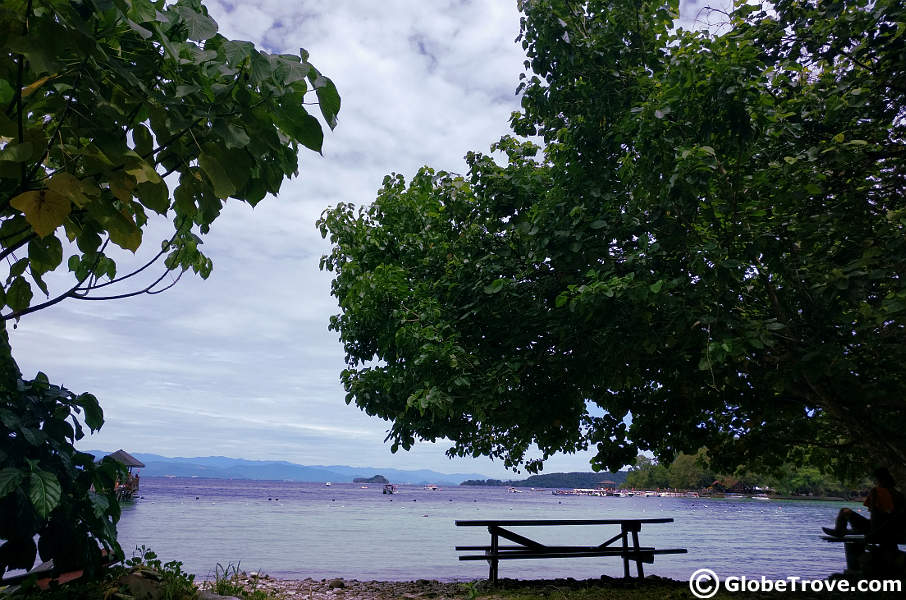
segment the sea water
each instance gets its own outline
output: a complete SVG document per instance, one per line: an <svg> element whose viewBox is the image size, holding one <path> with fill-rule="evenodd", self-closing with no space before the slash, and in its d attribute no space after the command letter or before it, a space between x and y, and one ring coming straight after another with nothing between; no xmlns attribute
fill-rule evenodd
<svg viewBox="0 0 906 600"><path fill-rule="evenodd" d="M487 545L491 539L485 527L455 527L454 520L505 519L561 519L674 518L674 523L642 525L639 544L659 548L687 548L688 554L656 556L654 565L645 565L646 574L685 580L698 568L710 568L720 576L823 578L844 568L843 546L820 540L820 527L830 525L841 506L858 507L838 502L695 498L560 496L545 488L511 493L504 487L449 486L432 491L421 486L400 486L396 494L384 495L380 484L310 483L151 477L142 478L139 498L126 504L118 526L120 543L128 556L142 544L156 552L161 559L183 561L183 569L201 578L213 577L217 564L284 578L333 578L393 580L431 579L466 580L488 577L485 561L459 561L455 545ZM500 577L527 579L573 577L578 579L622 575L622 561L616 557L500 561ZM620 531L613 526L516 527L517 532L545 543L563 545L600 544Z"/></svg>

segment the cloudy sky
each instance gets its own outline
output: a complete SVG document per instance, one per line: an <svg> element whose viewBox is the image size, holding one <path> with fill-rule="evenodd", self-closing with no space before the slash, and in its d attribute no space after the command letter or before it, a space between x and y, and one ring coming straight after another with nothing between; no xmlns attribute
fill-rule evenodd
<svg viewBox="0 0 906 600"><path fill-rule="evenodd" d="M422 443L411 451L392 454L383 440L389 425L345 404L339 374L344 365L342 347L326 323L338 308L329 293L330 274L318 271L319 258L330 250L313 225L324 208L342 202L369 203L385 175L394 171L410 177L423 165L465 173L464 153L484 150L507 130L508 115L519 106L515 91L524 56L515 41L520 25L515 0L331 0L230 2L207 0L210 13L226 37L249 40L267 51L293 54L306 47L312 63L335 82L343 100L338 128L326 135L323 157L305 151L299 177L285 183L278 198L268 198L255 208L231 201L204 241L207 253L214 261L214 272L206 282L189 276L165 294L108 302L69 301L25 317L11 336L14 353L26 378L43 369L52 381L77 392L90 391L100 399L107 421L101 432L81 443L83 449L125 450L176 456L220 455L256 459L278 459L307 464L436 469L443 472L476 472L495 477L510 477L498 461L446 459L444 443ZM588 470L588 454L552 457L544 471ZM686 1L683 15L692 19L700 8ZM144 241L150 250L162 236L148 233Z"/></svg>

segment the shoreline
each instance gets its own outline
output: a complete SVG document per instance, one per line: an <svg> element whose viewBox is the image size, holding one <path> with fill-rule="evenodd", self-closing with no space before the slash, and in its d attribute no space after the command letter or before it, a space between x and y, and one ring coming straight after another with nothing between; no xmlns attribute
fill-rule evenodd
<svg viewBox="0 0 906 600"><path fill-rule="evenodd" d="M325 579L284 579L272 577L266 574L241 573L230 580L250 592L259 590L282 600L459 600L473 598L497 598L499 594L536 594L540 597L548 597L554 593L567 594L574 591L580 598L659 598L679 590L688 590L688 582L647 575L643 580L603 577L596 579L546 579L530 580L500 579L493 588L486 579L461 581L442 581L430 579L398 581L364 580L339 578ZM200 590L212 590L213 581L205 581L198 584Z"/></svg>

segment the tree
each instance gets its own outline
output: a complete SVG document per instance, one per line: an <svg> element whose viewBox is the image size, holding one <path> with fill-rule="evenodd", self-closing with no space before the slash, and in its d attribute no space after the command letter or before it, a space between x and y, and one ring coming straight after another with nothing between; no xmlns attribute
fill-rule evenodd
<svg viewBox="0 0 906 600"><path fill-rule="evenodd" d="M189 269L206 279L213 265L200 249L201 240L229 197L253 205L279 190L284 179L297 174L299 147L321 152L322 125L304 106L317 103L328 126L335 127L341 100L333 83L310 64L304 48L298 56L259 52L252 43L225 39L199 0L6 0L0 7L0 207L0 256L9 267L0 292L0 320L4 323L65 300L103 300L164 291ZM93 431L103 424L102 412L90 395L77 395L50 384L42 373L33 381L22 381L3 330L0 340L0 360L6 374L0 394L1 445L0 456L0 501L19 507L0 516L0 571L30 561L24 553L11 563L11 545L42 531L41 558L62 558L63 544L50 543L50 528L64 514L84 524L78 535L93 537L115 550L116 507L88 494L90 461L71 447L82 431L72 412L85 411L84 421ZM60 411L39 412L29 424L20 418L35 396L55 398ZM145 232L171 221L165 240L152 242L148 256L138 259ZM62 270L64 264L72 275L68 286L61 274L45 282L46 274ZM43 484L48 489L65 492L40 495L34 491ZM82 518L88 508L95 511L100 521ZM68 481L79 481L78 493L71 493ZM29 480L28 496L17 485Z"/></svg>
<svg viewBox="0 0 906 600"><path fill-rule="evenodd" d="M636 460L634 465L630 467L629 471L624 482L621 487L625 488L640 489L658 489L670 485L668 473L668 468L654 460L644 455L639 455Z"/></svg>
<svg viewBox="0 0 906 600"><path fill-rule="evenodd" d="M618 468L649 449L665 464L679 452L708 447L713 466L725 472L807 460L838 472L863 470L872 461L906 464L906 435L899 426L906 396L906 272L904 181L904 4L892 1L808 2L779 0L768 8L741 3L718 32L672 30L678 2L525 0L521 37L531 71L522 83L522 110L511 121L515 135L543 139L543 154L532 143L506 137L491 149L506 153L506 164L470 152L466 178L423 170L407 186L400 176L388 178L374 203L360 210L344 204L324 213L320 225L334 246L321 265L337 273L332 287L342 312L330 323L346 346L346 400L393 423L388 436L395 448L446 436L454 442L450 455L486 455L534 470L553 452L596 448L595 468Z"/></svg>

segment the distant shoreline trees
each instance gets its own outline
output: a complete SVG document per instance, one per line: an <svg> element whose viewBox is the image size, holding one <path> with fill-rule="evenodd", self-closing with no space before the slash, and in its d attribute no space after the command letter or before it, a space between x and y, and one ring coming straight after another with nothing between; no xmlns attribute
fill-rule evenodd
<svg viewBox="0 0 906 600"><path fill-rule="evenodd" d="M504 481L495 479L481 480L465 480L459 485L468 486L496 486L519 487L552 488L595 488L604 487L611 488L618 487L628 477L626 472L621 471L612 473L600 472L579 472L555 473L532 475L525 479Z"/></svg>
<svg viewBox="0 0 906 600"><path fill-rule="evenodd" d="M855 491L871 487L868 479L851 482L845 482L810 465L785 464L766 472L756 472L745 470L727 474L712 469L708 463L708 455L704 448L693 454L679 453L671 462L664 464L641 454L626 475L622 487L636 489L659 489L700 490L709 489L715 492L734 491L749 493L768 491L785 496L791 495L850 498Z"/></svg>

